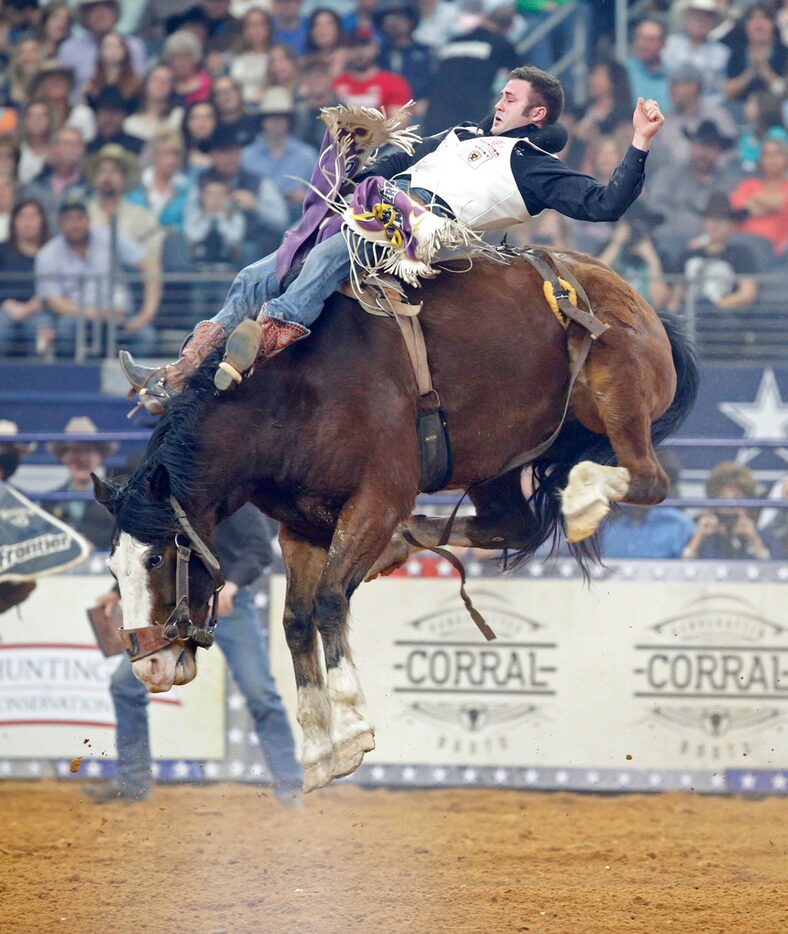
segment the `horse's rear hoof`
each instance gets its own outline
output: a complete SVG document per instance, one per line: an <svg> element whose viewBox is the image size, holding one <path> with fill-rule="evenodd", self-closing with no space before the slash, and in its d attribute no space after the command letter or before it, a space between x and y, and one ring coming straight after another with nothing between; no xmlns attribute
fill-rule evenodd
<svg viewBox="0 0 788 934"><path fill-rule="evenodd" d="M586 506L574 514L565 516L566 532L566 538L569 543L577 543L590 537L595 533L611 509L609 505L605 500L599 500Z"/></svg>

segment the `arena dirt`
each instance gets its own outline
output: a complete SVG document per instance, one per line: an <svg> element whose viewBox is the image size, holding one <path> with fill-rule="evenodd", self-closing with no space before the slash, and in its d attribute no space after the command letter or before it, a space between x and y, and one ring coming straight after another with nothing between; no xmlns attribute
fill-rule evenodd
<svg viewBox="0 0 788 934"><path fill-rule="evenodd" d="M614 797L486 791L365 791L345 785L312 794L301 810L281 810L265 788L244 786L158 787L147 804L97 806L80 797L79 782L0 782L0 930L11 932L196 932L200 934L330 934L354 931L393 934L400 932L558 932L572 934L675 931L684 934L778 934L788 931L788 799L745 800L677 794Z"/></svg>

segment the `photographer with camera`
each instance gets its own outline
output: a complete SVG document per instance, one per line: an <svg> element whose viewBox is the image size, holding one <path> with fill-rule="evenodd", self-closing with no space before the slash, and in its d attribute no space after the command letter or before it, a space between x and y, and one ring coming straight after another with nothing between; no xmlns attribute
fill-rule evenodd
<svg viewBox="0 0 788 934"><path fill-rule="evenodd" d="M696 531L682 552L682 558L716 559L720 560L751 559L766 560L778 552L777 544L769 533L757 529L755 511L739 507L718 507L700 516L697 521ZM712 499L751 499L758 497L758 490L752 473L747 467L732 461L719 463L711 472L706 483L706 496Z"/></svg>

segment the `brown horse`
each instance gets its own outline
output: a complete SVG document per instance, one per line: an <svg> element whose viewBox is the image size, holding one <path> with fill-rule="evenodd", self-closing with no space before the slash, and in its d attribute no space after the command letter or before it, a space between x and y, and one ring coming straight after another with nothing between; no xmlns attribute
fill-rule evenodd
<svg viewBox="0 0 788 934"><path fill-rule="evenodd" d="M184 538L170 497L182 504L198 535L207 539L216 523L250 500L278 522L287 582L284 622L298 689L298 718L304 733L305 790L354 770L374 744L348 642L347 617L350 597L365 578L391 568L408 557L401 531L409 527L425 545L437 542L442 523L412 514L419 476L415 379L397 324L364 313L354 301L334 294L310 337L263 365L233 393L214 395L212 377L219 355L206 362L154 431L144 461L122 489L96 482L96 497L115 513L117 531L109 565L119 580L128 629L163 622L178 601L175 588L176 538ZM622 279L588 256L559 253L585 288L598 317L612 326L594 345L572 394L570 415L556 443L533 466L534 493L527 501L521 493L520 469L498 476L510 459L547 438L560 419L572 361L584 334L574 323L565 331L545 303L540 276L521 258L504 265L481 259L467 275L443 274L420 289L422 320L435 385L440 394L453 444L452 488L470 488L477 516L457 521L450 543L495 549L510 548L524 559L562 526L562 509L568 538L576 542L592 535L613 500L646 505L661 502L669 485L652 445L678 427L692 406L698 376L691 350L674 323L662 320ZM194 645L182 631L178 640L134 662L135 673L154 692L191 680L196 672ZM189 568L191 623L204 624L216 580L197 553ZM325 672L318 653L318 634L322 642ZM574 548L588 553L587 541Z"/></svg>

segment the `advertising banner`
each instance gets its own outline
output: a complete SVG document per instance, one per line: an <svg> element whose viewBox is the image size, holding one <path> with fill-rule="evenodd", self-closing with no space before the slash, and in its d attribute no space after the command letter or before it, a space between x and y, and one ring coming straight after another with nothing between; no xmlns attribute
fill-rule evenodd
<svg viewBox="0 0 788 934"><path fill-rule="evenodd" d="M467 774L500 782L548 787L697 787L711 790L725 788L731 771L774 773L777 791L788 765L788 627L785 623L785 585L779 582L761 583L596 581L590 589L577 580L537 580L486 578L471 585L473 599L498 637L485 643L463 609L455 580L387 578L362 587L354 597L351 643L376 731L377 750L366 757L364 768L388 782L402 779L430 784ZM280 684L288 683L289 655L274 626L274 665ZM272 581L272 619L281 620L283 578Z"/></svg>
<svg viewBox="0 0 788 934"><path fill-rule="evenodd" d="M84 560L90 549L88 543L71 528L37 506L12 487L0 481L0 581L24 581L59 572Z"/></svg>
<svg viewBox="0 0 788 934"><path fill-rule="evenodd" d="M84 757L102 762L115 759L115 720L108 680L123 657L105 658L97 646L84 610L112 585L107 576L69 575L44 579L23 606L0 617L0 759L6 761ZM198 681L149 699L152 750L156 758L202 760L224 758L224 667L220 652L200 653Z"/></svg>

